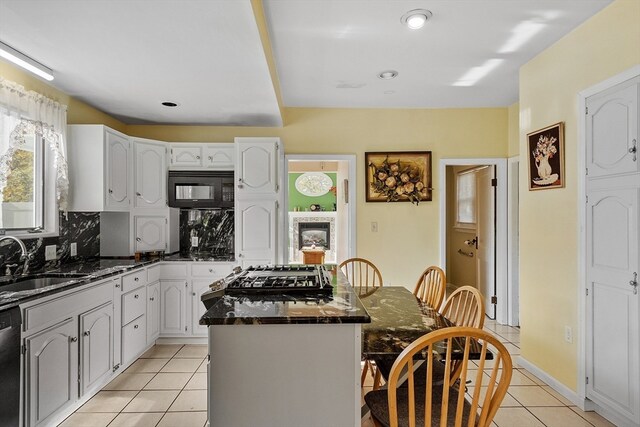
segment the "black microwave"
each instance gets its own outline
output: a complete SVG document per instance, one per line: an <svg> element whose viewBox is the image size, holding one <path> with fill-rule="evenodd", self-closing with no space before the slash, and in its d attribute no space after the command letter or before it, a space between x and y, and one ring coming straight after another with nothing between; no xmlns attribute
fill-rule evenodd
<svg viewBox="0 0 640 427"><path fill-rule="evenodd" d="M170 207L183 208L211 208L234 207L234 171L169 171L168 178L168 203Z"/></svg>

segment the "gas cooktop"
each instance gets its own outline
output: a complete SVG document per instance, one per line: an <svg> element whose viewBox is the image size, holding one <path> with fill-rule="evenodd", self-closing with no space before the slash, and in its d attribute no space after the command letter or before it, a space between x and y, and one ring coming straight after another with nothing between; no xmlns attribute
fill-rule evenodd
<svg viewBox="0 0 640 427"><path fill-rule="evenodd" d="M333 289L331 285L329 276L324 266L320 265L262 265L253 266L235 273L225 279L225 294L262 294L266 293L307 294L331 294Z"/></svg>

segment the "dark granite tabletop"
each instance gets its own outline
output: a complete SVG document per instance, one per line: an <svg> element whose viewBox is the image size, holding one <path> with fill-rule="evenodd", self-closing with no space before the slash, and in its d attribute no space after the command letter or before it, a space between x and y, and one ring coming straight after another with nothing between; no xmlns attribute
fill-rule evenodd
<svg viewBox="0 0 640 427"><path fill-rule="evenodd" d="M371 317L371 323L362 326L362 352L365 357L374 357L378 355L389 355L394 357L401 353L410 343L421 336L437 329L452 326L450 322L434 309L430 307L414 296L412 292L403 287L385 286L376 288L368 293L358 296Z"/></svg>
<svg viewBox="0 0 640 427"><path fill-rule="evenodd" d="M13 278L7 277L0 278L0 311L6 310L28 301L81 286L140 267L160 261L160 259L154 259L139 261L131 259L91 259L62 265L58 268L41 272L33 272L27 276L21 276ZM18 291L12 290L14 283L43 274L70 279L61 283L54 284L36 289ZM87 274L83 277L75 277L79 274Z"/></svg>
<svg viewBox="0 0 640 427"><path fill-rule="evenodd" d="M321 296L307 296L280 294L276 295L226 295L221 291L220 296L200 320L200 325L232 325L287 324L327 324L350 323L370 323L370 317L345 277L341 272L334 270L328 270L331 276L331 283L333 287L333 295Z"/></svg>

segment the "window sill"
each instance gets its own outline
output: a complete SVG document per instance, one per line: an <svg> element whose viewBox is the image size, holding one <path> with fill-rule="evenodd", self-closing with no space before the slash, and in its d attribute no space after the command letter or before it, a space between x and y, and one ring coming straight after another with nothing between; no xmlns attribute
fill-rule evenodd
<svg viewBox="0 0 640 427"><path fill-rule="evenodd" d="M455 231L468 233L473 234L477 233L476 232L476 227L475 225L471 226L467 225L460 225L458 224L453 226L453 228Z"/></svg>

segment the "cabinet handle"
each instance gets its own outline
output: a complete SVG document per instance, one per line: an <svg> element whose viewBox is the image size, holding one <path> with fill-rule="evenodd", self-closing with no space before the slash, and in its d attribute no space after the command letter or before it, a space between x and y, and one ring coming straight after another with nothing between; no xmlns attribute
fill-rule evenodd
<svg viewBox="0 0 640 427"><path fill-rule="evenodd" d="M213 269L211 267L208 271L211 273L213 273Z"/></svg>
<svg viewBox="0 0 640 427"><path fill-rule="evenodd" d="M137 237L136 236L136 241L139 242L141 242L141 238Z"/></svg>
<svg viewBox="0 0 640 427"><path fill-rule="evenodd" d="M141 195L141 193L137 192L136 191L136 196L140 197Z"/></svg>
<svg viewBox="0 0 640 427"><path fill-rule="evenodd" d="M197 158L199 161L200 157L201 156L196 156L196 160Z"/></svg>
<svg viewBox="0 0 640 427"><path fill-rule="evenodd" d="M192 296L196 296L196 293L194 292L192 292Z"/></svg>
<svg viewBox="0 0 640 427"><path fill-rule="evenodd" d="M138 282L139 281L139 277L135 277L134 280L134 281Z"/></svg>
<svg viewBox="0 0 640 427"><path fill-rule="evenodd" d="M120 288L120 284L116 284L115 286L116 288Z"/></svg>
<svg viewBox="0 0 640 427"><path fill-rule="evenodd" d="M636 139L633 139L632 142L632 148L631 146L628 150L629 153L633 155L631 159L635 162L637 159L636 152L637 154L637 145L636 147L637 142Z"/></svg>
<svg viewBox="0 0 640 427"><path fill-rule="evenodd" d="M135 324L134 327L134 329L138 329L139 327L139 325Z"/></svg>
<svg viewBox="0 0 640 427"><path fill-rule="evenodd" d="M239 253L238 256L239 258L243 257L242 253Z"/></svg>
<svg viewBox="0 0 640 427"><path fill-rule="evenodd" d="M78 338L76 337L70 337L70 342L72 342L73 343L78 341Z"/></svg>
<svg viewBox="0 0 640 427"><path fill-rule="evenodd" d="M213 157L212 156L208 156L208 160L212 162L213 162Z"/></svg>
<svg viewBox="0 0 640 427"><path fill-rule="evenodd" d="M154 301L154 297L150 297L149 299L150 301Z"/></svg>
<svg viewBox="0 0 640 427"><path fill-rule="evenodd" d="M134 296L135 299L138 299L139 297L138 293L137 295L136 293Z"/></svg>
<svg viewBox="0 0 640 427"><path fill-rule="evenodd" d="M82 334L85 336L90 336L90 331L86 331Z"/></svg>
<svg viewBox="0 0 640 427"><path fill-rule="evenodd" d="M113 193L113 190L112 189L108 189L108 193L111 194Z"/></svg>

